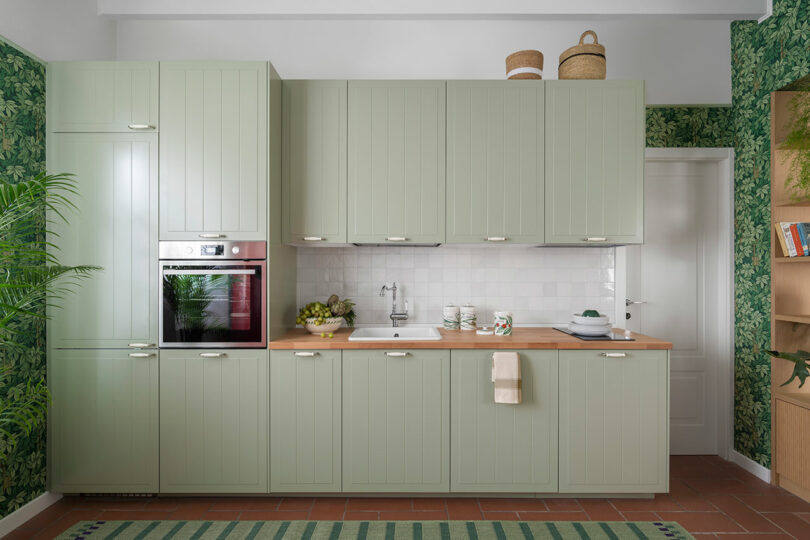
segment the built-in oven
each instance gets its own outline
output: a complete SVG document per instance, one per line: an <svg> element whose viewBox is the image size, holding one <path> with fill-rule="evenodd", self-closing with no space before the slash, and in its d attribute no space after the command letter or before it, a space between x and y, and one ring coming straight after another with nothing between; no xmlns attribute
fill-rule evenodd
<svg viewBox="0 0 810 540"><path fill-rule="evenodd" d="M266 242L188 241L164 241L159 243L160 275L160 348L262 348L267 346L266 293Z"/></svg>

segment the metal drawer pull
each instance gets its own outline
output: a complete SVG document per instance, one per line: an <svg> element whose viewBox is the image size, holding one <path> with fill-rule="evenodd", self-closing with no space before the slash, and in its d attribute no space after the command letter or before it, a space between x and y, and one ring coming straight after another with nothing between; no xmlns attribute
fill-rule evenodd
<svg viewBox="0 0 810 540"><path fill-rule="evenodd" d="M319 353L317 352L295 352L294 355L298 357L313 357L319 355Z"/></svg>
<svg viewBox="0 0 810 540"><path fill-rule="evenodd" d="M386 241L393 242L402 242L407 241L407 238L405 237L393 236L395 237L386 237Z"/></svg>
<svg viewBox="0 0 810 540"><path fill-rule="evenodd" d="M200 236L198 237L205 239L217 239L226 238L226 235L222 234L210 233L202 233L197 235Z"/></svg>
<svg viewBox="0 0 810 540"><path fill-rule="evenodd" d="M503 242L507 240L507 238L505 237L488 237L487 236L486 241L493 242Z"/></svg>
<svg viewBox="0 0 810 540"><path fill-rule="evenodd" d="M587 242L603 242L607 241L607 237L586 237L584 240Z"/></svg>
<svg viewBox="0 0 810 540"><path fill-rule="evenodd" d="M625 358L628 356L627 353L619 352L621 353L613 353L603 352L602 351L601 356L608 358Z"/></svg>
<svg viewBox="0 0 810 540"><path fill-rule="evenodd" d="M306 236L302 238L304 239L302 240L309 242L316 242L323 241L327 240L323 237L317 236Z"/></svg>
<svg viewBox="0 0 810 540"><path fill-rule="evenodd" d="M129 342L128 347L133 348L154 348L156 344L150 343L142 343L136 342L134 343L130 343Z"/></svg>
<svg viewBox="0 0 810 540"><path fill-rule="evenodd" d="M223 353L200 353L199 357L206 358L219 358L226 357L227 355Z"/></svg>
<svg viewBox="0 0 810 540"><path fill-rule="evenodd" d="M128 124L128 128L132 130L148 130L155 129L155 126L147 124L130 123L132 124Z"/></svg>
<svg viewBox="0 0 810 540"><path fill-rule="evenodd" d="M409 355L409 353L407 352L385 352L385 355L391 357L405 357Z"/></svg>
<svg viewBox="0 0 810 540"><path fill-rule="evenodd" d="M135 358L147 358L156 356L155 353L129 353L128 357Z"/></svg>

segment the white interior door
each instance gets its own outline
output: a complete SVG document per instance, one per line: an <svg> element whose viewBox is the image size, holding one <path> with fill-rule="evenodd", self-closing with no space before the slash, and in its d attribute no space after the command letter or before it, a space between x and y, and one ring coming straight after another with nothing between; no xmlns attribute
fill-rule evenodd
<svg viewBox="0 0 810 540"><path fill-rule="evenodd" d="M627 312L632 317L625 321L627 329L672 341L670 398L671 454L717 454L719 450L718 412L724 393L718 391L724 381L719 380L724 327L731 314L723 302L723 288L730 276L721 276L729 268L722 262L730 236L730 225L723 222L720 210L723 196L717 161L660 161L648 159L645 172L645 245L627 247L627 299L644 303L628 305Z"/></svg>

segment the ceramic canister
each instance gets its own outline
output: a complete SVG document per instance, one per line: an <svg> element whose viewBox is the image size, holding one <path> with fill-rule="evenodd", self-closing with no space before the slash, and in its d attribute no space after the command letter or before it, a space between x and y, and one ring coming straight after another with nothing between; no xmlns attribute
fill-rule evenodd
<svg viewBox="0 0 810 540"><path fill-rule="evenodd" d="M444 329L449 330L458 330L460 326L460 311L459 307L449 304L443 308L443 325Z"/></svg>
<svg viewBox="0 0 810 540"><path fill-rule="evenodd" d="M511 312L503 311L496 311L494 314L494 319L495 335L500 335L504 336L511 335L513 320Z"/></svg>
<svg viewBox="0 0 810 540"><path fill-rule="evenodd" d="M477 319L476 310L475 306L467 304L460 307L460 326L461 330L476 330L477 326Z"/></svg>

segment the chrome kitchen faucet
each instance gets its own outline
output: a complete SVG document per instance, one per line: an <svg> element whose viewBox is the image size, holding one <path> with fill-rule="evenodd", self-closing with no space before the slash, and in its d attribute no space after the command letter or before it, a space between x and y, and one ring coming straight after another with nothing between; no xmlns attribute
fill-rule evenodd
<svg viewBox="0 0 810 540"><path fill-rule="evenodd" d="M395 281L390 288L384 284L380 292L381 297L385 296L385 292L389 289L392 293L392 311L389 317L391 319L393 327L399 327L399 321L406 320L408 319L408 304L407 299L404 303L404 312L397 312L397 286Z"/></svg>

